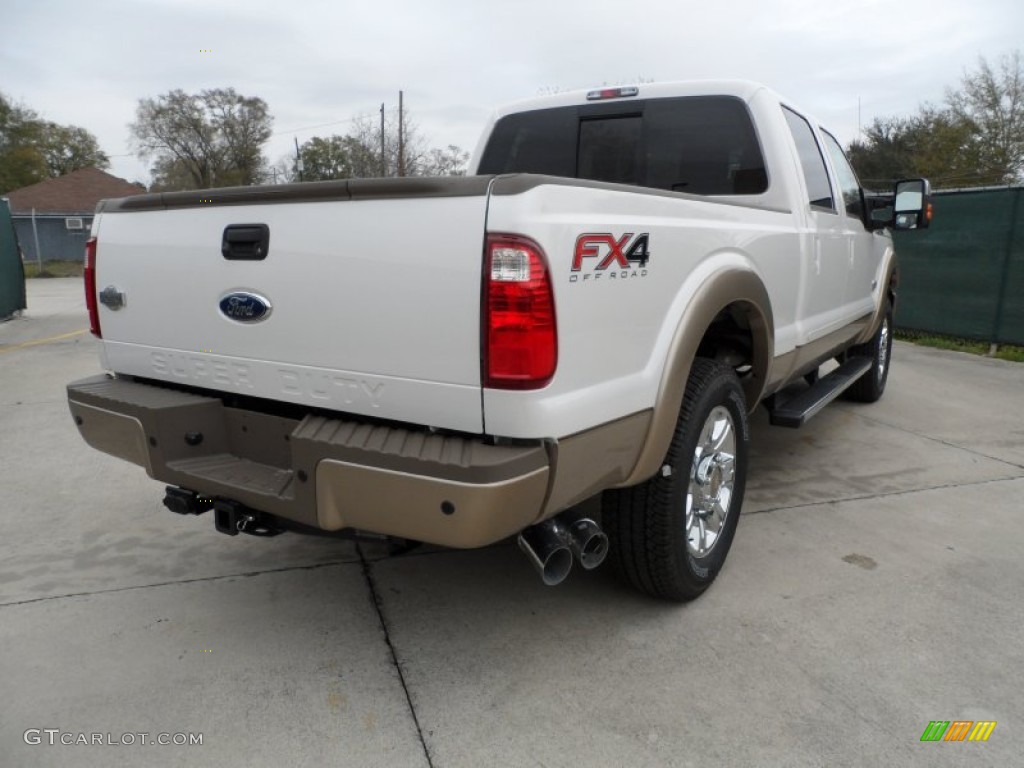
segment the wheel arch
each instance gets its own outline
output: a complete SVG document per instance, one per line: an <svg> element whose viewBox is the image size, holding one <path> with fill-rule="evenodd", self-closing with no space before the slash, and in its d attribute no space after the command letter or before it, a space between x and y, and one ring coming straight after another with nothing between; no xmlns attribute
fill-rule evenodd
<svg viewBox="0 0 1024 768"><path fill-rule="evenodd" d="M895 313L900 277L898 262L895 252L889 248L888 259L883 272L884 278L881 284L885 287L879 291L878 301L873 314L863 330L854 340L853 344L861 344L872 338L880 325L885 314L887 298Z"/></svg>
<svg viewBox="0 0 1024 768"><path fill-rule="evenodd" d="M618 487L630 486L647 479L657 471L670 444L694 359L699 355L727 359L745 372L741 379L749 412L755 408L765 388L774 352L774 327L770 300L766 288L758 275L748 268L727 267L714 272L702 283L686 306L673 334L664 363L650 426L636 463L629 475ZM740 366L734 364L739 358L743 358Z"/></svg>

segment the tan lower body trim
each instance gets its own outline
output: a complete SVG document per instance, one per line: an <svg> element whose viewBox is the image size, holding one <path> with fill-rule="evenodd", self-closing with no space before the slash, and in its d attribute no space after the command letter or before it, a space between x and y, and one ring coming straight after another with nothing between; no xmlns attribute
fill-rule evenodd
<svg viewBox="0 0 1024 768"><path fill-rule="evenodd" d="M858 344L865 343L875 334L882 322L887 304L890 298L890 293L898 289L899 277L898 266L894 257L887 271L880 302L855 341Z"/></svg>
<svg viewBox="0 0 1024 768"><path fill-rule="evenodd" d="M464 483L364 466L327 459L319 462L316 475L318 526L326 530L353 528L459 548L484 546L516 533L533 522L546 494L549 470L545 467L509 480L485 484Z"/></svg>
<svg viewBox="0 0 1024 768"><path fill-rule="evenodd" d="M485 546L510 535L622 481L633 466L651 422L651 411L637 413L557 441L489 441L469 435L431 435L424 430L361 423L311 414L300 420L224 406L219 400L148 384L100 376L68 385L69 405L83 438L94 448L142 466L155 479L216 498L232 500L280 518L331 531L350 528L460 548Z"/></svg>
<svg viewBox="0 0 1024 768"><path fill-rule="evenodd" d="M153 475L146 442L145 432L139 419L104 409L72 401L70 405L73 416L80 425L86 420L96 427L81 432L88 445L98 450L145 468L148 474Z"/></svg>
<svg viewBox="0 0 1024 768"><path fill-rule="evenodd" d="M554 473L552 487L542 515L545 519L606 489L620 484L634 466L650 426L653 412L647 410L560 440L554 452Z"/></svg>
<svg viewBox="0 0 1024 768"><path fill-rule="evenodd" d="M766 393L771 394L814 369L821 363L849 346L863 331L865 325L869 322L871 315L867 315L840 329L799 347L775 359L772 364Z"/></svg>

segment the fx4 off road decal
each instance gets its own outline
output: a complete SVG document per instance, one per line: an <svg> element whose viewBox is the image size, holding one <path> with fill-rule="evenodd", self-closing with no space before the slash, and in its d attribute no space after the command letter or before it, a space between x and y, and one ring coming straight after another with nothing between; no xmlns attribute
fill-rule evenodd
<svg viewBox="0 0 1024 768"><path fill-rule="evenodd" d="M648 276L647 266L650 259L649 242L649 233L636 234L626 233L618 237L609 233L585 233L577 237L569 282L582 282L592 280L621 280Z"/></svg>

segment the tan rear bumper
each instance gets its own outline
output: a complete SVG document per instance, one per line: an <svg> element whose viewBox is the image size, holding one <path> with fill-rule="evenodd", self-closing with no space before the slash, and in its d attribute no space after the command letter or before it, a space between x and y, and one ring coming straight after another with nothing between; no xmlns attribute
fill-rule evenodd
<svg viewBox="0 0 1024 768"><path fill-rule="evenodd" d="M319 415L292 419L224 405L220 399L107 376L98 376L68 384L69 409L85 441L97 449L142 466L153 479L211 496L234 500L253 509L304 525L330 531L351 528L455 547L480 547L511 535L543 518L549 493L549 446L539 442L524 445L496 446L471 437L435 435L428 431L367 424Z"/></svg>

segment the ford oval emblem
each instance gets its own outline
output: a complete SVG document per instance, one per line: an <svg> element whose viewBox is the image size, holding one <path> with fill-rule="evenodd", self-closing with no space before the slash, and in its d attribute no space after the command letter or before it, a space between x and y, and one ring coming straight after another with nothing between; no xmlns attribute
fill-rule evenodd
<svg viewBox="0 0 1024 768"><path fill-rule="evenodd" d="M220 299L219 306L221 312L228 318L239 322L252 323L264 320L271 314L272 306L268 299L255 293L244 291L235 291L225 295Z"/></svg>

